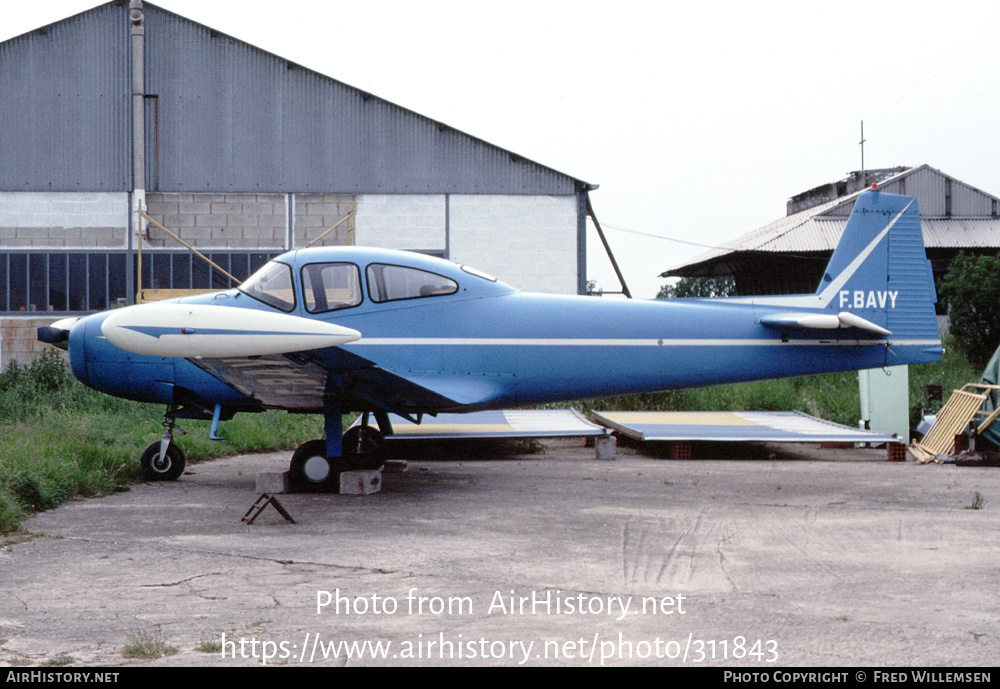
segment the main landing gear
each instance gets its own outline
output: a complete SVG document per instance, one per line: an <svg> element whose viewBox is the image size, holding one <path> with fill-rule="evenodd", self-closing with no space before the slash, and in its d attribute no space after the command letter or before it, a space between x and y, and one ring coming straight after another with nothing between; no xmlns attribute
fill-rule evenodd
<svg viewBox="0 0 1000 689"><path fill-rule="evenodd" d="M331 406L325 410L325 438L304 443L293 454L289 468L290 486L295 490L311 492L336 492L339 488L339 480L341 472L355 470L375 470L381 468L385 460L384 436L393 433L387 412L375 412L378 428L369 425L370 412L363 413L361 423L342 433L341 426L342 419L339 407ZM186 435L175 422L176 408L169 408L163 422L165 433L160 440L150 444L141 455L140 462L143 479L150 481L170 481L178 479L185 470L185 455L174 441L174 435ZM216 433L219 411L217 407L210 437L217 439Z"/></svg>
<svg viewBox="0 0 1000 689"><path fill-rule="evenodd" d="M336 492L339 488L339 477L342 472L362 469L373 470L381 468L385 459L383 430L392 433L387 414L377 413L376 417L381 431L368 425L369 413L365 411L359 424L341 434L341 416L339 411L328 410L326 414L326 438L305 442L294 453L289 466L289 479L292 489L311 492Z"/></svg>

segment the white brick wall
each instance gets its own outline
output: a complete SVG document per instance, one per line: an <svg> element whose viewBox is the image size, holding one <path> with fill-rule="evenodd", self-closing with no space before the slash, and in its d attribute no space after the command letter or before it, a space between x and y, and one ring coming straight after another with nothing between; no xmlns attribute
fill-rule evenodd
<svg viewBox="0 0 1000 689"><path fill-rule="evenodd" d="M495 275L502 280L527 291L577 294L577 201L575 196L453 195L362 195L357 200L357 245L376 247L446 251L452 260L479 268Z"/></svg>
<svg viewBox="0 0 1000 689"><path fill-rule="evenodd" d="M0 192L0 245L10 248L20 247L62 248L76 246L98 246L112 248L124 248L127 244L126 230L128 223L128 194L121 192Z"/></svg>
<svg viewBox="0 0 1000 689"><path fill-rule="evenodd" d="M318 195L296 194L293 201L294 211L294 246L299 248L311 245L320 246L351 244L350 230L355 226L353 219L343 220L354 208L354 197L347 195L324 194ZM327 231L336 225L336 230Z"/></svg>
<svg viewBox="0 0 1000 689"><path fill-rule="evenodd" d="M52 347L37 340L37 327L48 326L57 319L49 318L19 317L2 317L0 321L0 372L6 370L12 361L16 360L20 364L28 365L40 356L43 351Z"/></svg>
<svg viewBox="0 0 1000 689"><path fill-rule="evenodd" d="M93 228L126 226L128 217L128 195L124 193L102 192L0 192L0 226L35 228L62 227Z"/></svg>
<svg viewBox="0 0 1000 689"><path fill-rule="evenodd" d="M446 247L446 197L442 195L363 195L357 197L357 245L395 249L444 251Z"/></svg>
<svg viewBox="0 0 1000 689"><path fill-rule="evenodd" d="M479 268L518 288L528 291L568 294L577 294L577 208L575 196L469 196L451 196L450 225L450 256L453 260Z"/></svg>
<svg viewBox="0 0 1000 689"><path fill-rule="evenodd" d="M146 196L148 214L186 242L198 248L249 248L282 249L287 243L287 223L286 200L284 194L216 194L158 193L148 192ZM180 250L179 244L152 225L148 231L148 245Z"/></svg>

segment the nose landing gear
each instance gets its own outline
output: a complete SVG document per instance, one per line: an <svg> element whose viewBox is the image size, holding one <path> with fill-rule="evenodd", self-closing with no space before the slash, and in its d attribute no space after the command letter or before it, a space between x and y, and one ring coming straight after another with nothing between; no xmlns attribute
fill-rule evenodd
<svg viewBox="0 0 1000 689"><path fill-rule="evenodd" d="M184 473L185 463L185 455L173 440L175 430L180 435L186 435L169 414L164 417L163 425L166 430L163 437L158 441L151 444L145 449L140 458L140 465L142 473L144 479L150 481L170 481L178 479Z"/></svg>

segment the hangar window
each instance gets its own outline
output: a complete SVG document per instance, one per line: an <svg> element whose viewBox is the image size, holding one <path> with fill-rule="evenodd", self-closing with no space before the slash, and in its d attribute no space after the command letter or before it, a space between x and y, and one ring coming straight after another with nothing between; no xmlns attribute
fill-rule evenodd
<svg viewBox="0 0 1000 689"><path fill-rule="evenodd" d="M429 272L409 267L384 264L370 264L367 269L367 275L370 299L375 302L384 302L452 294L458 291L458 284L451 279Z"/></svg>
<svg viewBox="0 0 1000 689"><path fill-rule="evenodd" d="M189 252L167 251L149 251L143 253L141 282L137 287L132 280L132 266L136 261L135 253L126 251L91 252L68 250L38 251L15 251L0 253L0 313L46 312L53 313L86 313L108 309L132 303L136 289L172 289L221 290L233 287L237 284ZM281 252L229 251L209 253L210 259L239 280L247 277Z"/></svg>
<svg viewBox="0 0 1000 689"><path fill-rule="evenodd" d="M142 261L142 289L176 289L223 290L235 287L240 283L233 281L190 252L167 251L143 252ZM281 252L206 252L209 259L238 280L245 280Z"/></svg>
<svg viewBox="0 0 1000 689"><path fill-rule="evenodd" d="M360 284L360 270L356 265L347 263L307 264L302 270L302 278L305 307L310 313L319 313L358 306L362 300L362 292Z"/></svg>
<svg viewBox="0 0 1000 689"><path fill-rule="evenodd" d="M84 312L102 310L126 303L127 255L123 253L43 252L14 252L0 255L0 313L45 312Z"/></svg>

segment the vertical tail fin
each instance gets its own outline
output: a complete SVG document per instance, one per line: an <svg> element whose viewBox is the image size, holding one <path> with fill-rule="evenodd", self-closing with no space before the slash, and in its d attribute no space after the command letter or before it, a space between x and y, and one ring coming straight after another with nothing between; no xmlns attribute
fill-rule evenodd
<svg viewBox="0 0 1000 689"><path fill-rule="evenodd" d="M859 195L840 241L829 263L817 292L822 304L841 315L841 322L859 318L891 332L890 344L935 346L940 356L940 338L934 306L937 300L930 263L926 258L917 200L912 197L867 190Z"/></svg>

